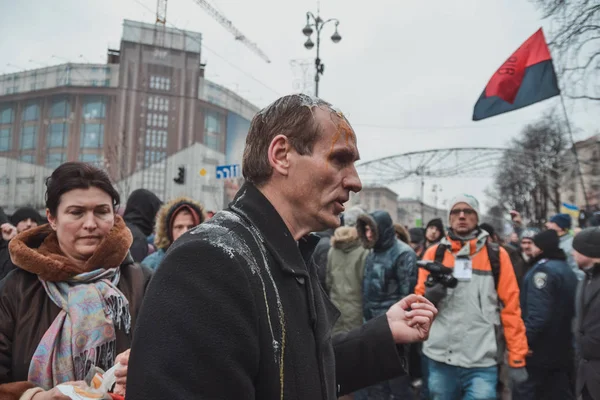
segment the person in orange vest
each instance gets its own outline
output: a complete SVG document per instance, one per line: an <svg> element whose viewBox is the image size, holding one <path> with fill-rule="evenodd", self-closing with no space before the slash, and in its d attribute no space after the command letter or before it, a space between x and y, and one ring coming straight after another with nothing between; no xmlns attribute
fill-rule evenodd
<svg viewBox="0 0 600 400"><path fill-rule="evenodd" d="M439 312L437 319L432 325L429 339L422 346L428 373L428 386L430 398L444 400L470 399L485 400L497 399L498 366L504 362L504 341L508 350L509 375L514 383L525 382L528 377L524 362L528 351L527 340L519 302L519 289L508 253L503 249L488 243L488 233L479 228L479 203L473 196L464 194L456 197L450 204L449 221L450 229L440 243L429 248L422 259L449 267L453 272L444 279L427 279L430 274L426 269L420 269L415 293L423 295L438 306ZM452 281L454 288L444 285ZM504 330L504 339L497 334Z"/></svg>

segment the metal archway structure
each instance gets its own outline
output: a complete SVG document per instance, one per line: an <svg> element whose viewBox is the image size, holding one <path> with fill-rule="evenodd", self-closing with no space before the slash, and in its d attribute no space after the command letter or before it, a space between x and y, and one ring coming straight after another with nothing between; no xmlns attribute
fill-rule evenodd
<svg viewBox="0 0 600 400"><path fill-rule="evenodd" d="M504 155L506 148L476 147L472 148L456 148L438 149L410 152L359 163L355 166L365 186L384 186L401 181L412 180L422 180L426 178L454 178L465 177L480 178L493 177ZM535 168L531 160L534 153L524 150L516 154L523 162L524 166ZM574 160L566 158L561 166L561 171L575 165ZM543 155L537 154L538 157Z"/></svg>
<svg viewBox="0 0 600 400"><path fill-rule="evenodd" d="M431 178L472 177L485 176L486 172L492 176L505 150L504 148L489 148L479 147L477 148L458 148L438 149L410 152L359 163L356 168L363 183L370 186L381 185L386 185L405 180Z"/></svg>

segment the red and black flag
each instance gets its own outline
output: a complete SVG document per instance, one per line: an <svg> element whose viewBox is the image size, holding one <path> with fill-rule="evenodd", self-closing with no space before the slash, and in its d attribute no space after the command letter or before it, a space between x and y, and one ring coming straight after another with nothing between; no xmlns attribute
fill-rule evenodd
<svg viewBox="0 0 600 400"><path fill-rule="evenodd" d="M560 94L557 79L552 60L542 29L541 28L520 46L496 72L492 77L474 107L473 120L477 121L483 119L507 112L522 108Z"/></svg>

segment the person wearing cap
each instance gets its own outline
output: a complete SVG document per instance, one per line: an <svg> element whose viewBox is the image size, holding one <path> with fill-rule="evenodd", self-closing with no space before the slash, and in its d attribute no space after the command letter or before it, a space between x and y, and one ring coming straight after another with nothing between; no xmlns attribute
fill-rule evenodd
<svg viewBox="0 0 600 400"><path fill-rule="evenodd" d="M556 231L560 239L560 248L564 251L567 256L567 261L579 280L584 279L584 274L578 267L572 255L572 250L573 236L570 232L572 225L572 220L570 215L565 213L557 214L550 218L549 222L546 223L546 228Z"/></svg>
<svg viewBox="0 0 600 400"><path fill-rule="evenodd" d="M533 257L532 251L533 245L533 238L536 234L536 232L530 229L527 229L522 232L521 237L520 244L521 254L524 260L527 262Z"/></svg>
<svg viewBox="0 0 600 400"><path fill-rule="evenodd" d="M547 230L536 235L533 239L532 253L533 257L529 262L533 266L524 279L520 297L522 314L526 329L527 339L531 352L527 359L527 368L529 379L513 388L513 400L544 399L569 400L575 398L571 381L574 357L572 323L575 313L575 296L578 280L566 261L566 255L559 246L559 237L555 230Z"/></svg>
<svg viewBox="0 0 600 400"><path fill-rule="evenodd" d="M41 215L34 209L30 207L23 207L16 210L12 216L8 217L3 212L0 216L0 222L4 221L0 227L2 231L2 238L0 241L0 280L4 278L9 272L15 269L15 265L11 262L8 246L10 242L17 234L38 226L45 222Z"/></svg>
<svg viewBox="0 0 600 400"><path fill-rule="evenodd" d="M429 339L423 343L423 353L426 358L429 375L428 386L431 398L448 400L469 399L497 399L498 367L504 360L504 343L508 351L509 376L514 383L527 381L526 360L528 349L525 327L521 317L518 285L508 253L502 248L498 248L499 270L497 286L494 276L487 243L489 234L478 227L479 219L479 203L475 197L465 194L456 197L450 202L449 221L450 229L440 243L429 248L425 253L424 260L435 261L440 255L442 264L453 270L453 276L459 280L455 289L444 287L440 282L426 289L425 282L430 272L420 268L416 294L423 294L438 306L439 313L431 328ZM504 330L504 340L500 341L497 332ZM439 254L439 246L443 246Z"/></svg>
<svg viewBox="0 0 600 400"><path fill-rule="evenodd" d="M157 250L143 259L142 264L154 270L158 268L165 256L166 252L173 242L186 232L201 223L205 220L203 206L199 203L188 197L178 197L163 205L159 210L156 216L156 223L154 243Z"/></svg>
<svg viewBox="0 0 600 400"><path fill-rule="evenodd" d="M584 281L580 283L576 297L575 306L577 311L576 316L575 329L577 349L579 354L578 360L576 386L576 395L584 400L600 400L600 394L600 226L583 229L573 240L573 257L585 275Z"/></svg>
<svg viewBox="0 0 600 400"><path fill-rule="evenodd" d="M425 230L425 249L437 243L444 237L445 233L444 225L441 218L434 218L427 223Z"/></svg>
<svg viewBox="0 0 600 400"><path fill-rule="evenodd" d="M425 237L423 228L417 227L409 229L410 242L409 244L416 254L419 261L423 256L426 250L425 245Z"/></svg>

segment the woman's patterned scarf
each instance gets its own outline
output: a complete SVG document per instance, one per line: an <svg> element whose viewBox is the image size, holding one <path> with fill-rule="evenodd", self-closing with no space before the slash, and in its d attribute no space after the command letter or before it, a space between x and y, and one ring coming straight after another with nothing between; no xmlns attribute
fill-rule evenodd
<svg viewBox="0 0 600 400"><path fill-rule="evenodd" d="M51 282L40 280L51 300L60 307L61 311L43 337L33 356L30 366L28 380L45 389L50 389L58 384L70 381L83 380L92 366L97 366L105 370L113 366L116 355L116 343L115 328L123 329L129 334L131 322L128 301L117 287L120 276L119 268L100 269L78 275L64 282Z"/></svg>

